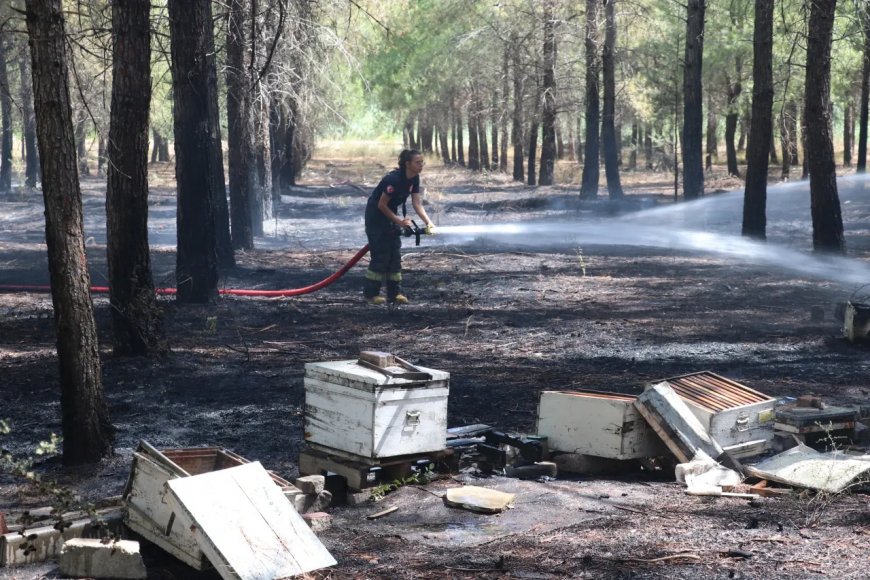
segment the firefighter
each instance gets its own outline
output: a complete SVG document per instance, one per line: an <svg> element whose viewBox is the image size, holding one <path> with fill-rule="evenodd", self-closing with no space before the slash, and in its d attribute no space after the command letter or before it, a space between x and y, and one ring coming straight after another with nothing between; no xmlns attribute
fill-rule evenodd
<svg viewBox="0 0 870 580"><path fill-rule="evenodd" d="M414 149L405 149L399 155L397 168L383 177L368 199L365 215L365 229L368 240L371 257L363 291L365 299L372 304L383 304L388 301L395 304L408 304L408 299L403 293L401 287L402 276L400 251L402 229L411 226L411 219L406 216L406 200L410 196L415 211L426 225L425 232L433 235L435 227L423 207L419 176L425 164L422 154ZM386 298L380 295L381 286L386 282Z"/></svg>

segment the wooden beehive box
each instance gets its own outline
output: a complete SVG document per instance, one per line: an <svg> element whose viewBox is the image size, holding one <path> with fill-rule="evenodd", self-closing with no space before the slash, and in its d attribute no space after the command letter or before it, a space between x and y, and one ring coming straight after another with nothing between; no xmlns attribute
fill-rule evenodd
<svg viewBox="0 0 870 580"><path fill-rule="evenodd" d="M774 415L775 399L735 381L707 371L663 379L688 406L714 440L734 457L742 457L756 455L767 450L774 437Z"/></svg>
<svg viewBox="0 0 870 580"><path fill-rule="evenodd" d="M213 447L159 450L142 440L134 455L132 468L123 496L127 511L125 523L128 527L197 570L207 569L209 565L191 529L195 522L185 519L185 513L177 513L170 506L166 484L171 479L188 477L248 464L248 460L228 450ZM289 497L302 492L289 482L270 472L270 477L285 495Z"/></svg>
<svg viewBox="0 0 870 580"><path fill-rule="evenodd" d="M542 391L539 403L537 421L537 434L548 438L549 449L553 450L621 460L665 455L669 453L660 439L634 407L635 396L622 394L590 391Z"/></svg>
<svg viewBox="0 0 870 580"><path fill-rule="evenodd" d="M363 458L373 459L440 451L446 447L447 413L447 402L449 391L449 373L417 366L414 373L407 373L411 378L401 378L401 372L391 377L389 369L376 369L374 365L355 360L336 361L305 364L305 408L304 437L307 442Z"/></svg>

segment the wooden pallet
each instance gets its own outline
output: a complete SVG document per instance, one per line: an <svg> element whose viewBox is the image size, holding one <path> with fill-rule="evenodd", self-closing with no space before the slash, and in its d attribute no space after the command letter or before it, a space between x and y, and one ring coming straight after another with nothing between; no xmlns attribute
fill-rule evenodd
<svg viewBox="0 0 870 580"><path fill-rule="evenodd" d="M344 452L309 445L300 452L298 464L300 475L324 475L329 471L344 478L349 489L359 491L410 476L414 473L429 466L438 471L450 471L455 469L455 457L451 448L423 454L408 455L374 459L354 457Z"/></svg>

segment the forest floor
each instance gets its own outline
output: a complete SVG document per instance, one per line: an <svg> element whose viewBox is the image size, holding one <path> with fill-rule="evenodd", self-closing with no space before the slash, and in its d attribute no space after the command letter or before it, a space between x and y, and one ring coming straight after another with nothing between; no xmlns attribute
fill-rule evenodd
<svg viewBox="0 0 870 580"><path fill-rule="evenodd" d="M808 185L794 182L770 190L767 246L739 240L742 201L737 180L711 177L704 200L674 205L671 176L626 172L626 200L578 202L575 186L527 187L495 175L473 174L431 163L424 174L429 213L444 231L415 247L406 240L403 262L410 305L393 309L368 305L360 295L367 258L327 289L291 299L223 298L211 306L186 306L161 297L169 354L158 358L113 358L107 297L94 295L103 357L104 390L117 434L115 456L94 469L63 471L57 458L38 459L34 469L92 500L120 494L130 470L131 453L141 438L158 447L218 446L229 449L289 479L296 475L304 412L303 364L351 358L367 348L392 352L418 364L450 372L449 427L483 423L508 432L534 433L539 392L549 389L593 389L637 394L651 381L703 370L716 372L774 397L818 394L831 404L867 404L870 364L867 347L846 342L835 307L861 295L870 279L870 193L857 178L843 178L840 188L849 255L845 260L812 258ZM405 485L376 504L332 508L333 526L319 536L339 563L312 578L867 578L870 502L864 493L800 494L782 500L687 497L670 473L637 472L629 475L526 481L464 473L423 486ZM320 155L312 162L252 251L238 254L236 267L221 276L225 288L294 289L321 280L342 266L365 242L361 217L368 192L388 167L375 161ZM51 298L46 293L0 292L0 419L8 418L12 431L0 439L0 446L22 458L60 429L59 388ZM40 195L23 193L0 199L0 284L48 284ZM170 167L152 167L151 232L156 285L174 285L174 194ZM513 509L493 517L445 508L437 496L460 481L517 493ZM92 283L105 283L104 183L89 177L83 183ZM23 483L0 475L0 513L46 504ZM212 578L150 551L149 578ZM0 570L0 578L58 577L55 563ZM367 521L366 515L392 505L401 508L391 516ZM448 227L473 226L465 237Z"/></svg>

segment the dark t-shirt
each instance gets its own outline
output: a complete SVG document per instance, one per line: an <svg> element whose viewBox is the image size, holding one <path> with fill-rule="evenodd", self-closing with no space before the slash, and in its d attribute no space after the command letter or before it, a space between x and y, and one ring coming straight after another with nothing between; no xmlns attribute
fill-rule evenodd
<svg viewBox="0 0 870 580"><path fill-rule="evenodd" d="M420 179L418 175L408 180L403 170L395 169L383 177L368 199L365 217L367 227L388 226L392 223L377 207L382 194L386 194L389 198L387 205L395 214L402 216L398 208L403 205L410 195L420 191Z"/></svg>

